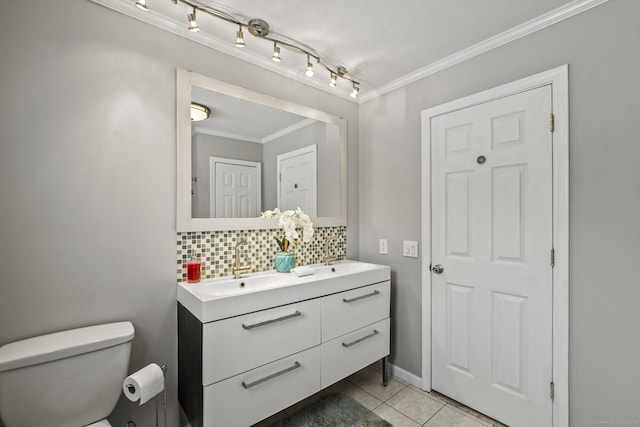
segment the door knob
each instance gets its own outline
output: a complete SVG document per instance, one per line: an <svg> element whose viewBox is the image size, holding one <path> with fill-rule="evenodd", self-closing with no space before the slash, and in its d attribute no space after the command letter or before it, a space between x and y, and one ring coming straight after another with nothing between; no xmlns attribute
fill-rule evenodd
<svg viewBox="0 0 640 427"><path fill-rule="evenodd" d="M432 269L431 269L433 273L437 274L441 274L444 270L443 266L439 264L437 264L433 266Z"/></svg>

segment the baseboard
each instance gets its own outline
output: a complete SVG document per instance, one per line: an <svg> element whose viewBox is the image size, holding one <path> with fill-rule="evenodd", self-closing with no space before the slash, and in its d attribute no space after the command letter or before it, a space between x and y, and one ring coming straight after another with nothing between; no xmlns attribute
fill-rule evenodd
<svg viewBox="0 0 640 427"><path fill-rule="evenodd" d="M391 376L403 382L416 387L421 388L422 384L422 379L419 377L393 364L389 363L390 371Z"/></svg>

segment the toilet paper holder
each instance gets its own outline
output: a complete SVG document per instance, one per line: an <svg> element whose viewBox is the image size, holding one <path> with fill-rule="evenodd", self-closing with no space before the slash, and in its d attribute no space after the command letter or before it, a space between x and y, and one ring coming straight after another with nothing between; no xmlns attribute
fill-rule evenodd
<svg viewBox="0 0 640 427"><path fill-rule="evenodd" d="M135 388L132 384L128 384L127 386L127 390L131 393L135 393L136 389ZM162 365L161 368L163 372L163 375L166 375L167 369L167 365Z"/></svg>

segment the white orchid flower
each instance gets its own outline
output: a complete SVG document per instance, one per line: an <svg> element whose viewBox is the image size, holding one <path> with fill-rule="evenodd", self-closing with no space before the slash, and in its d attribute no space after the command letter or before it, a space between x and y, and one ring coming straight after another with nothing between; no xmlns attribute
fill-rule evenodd
<svg viewBox="0 0 640 427"><path fill-rule="evenodd" d="M288 210L282 211L278 208L271 210L267 210L261 213L261 218L278 219L278 225L285 231L285 236L281 239L275 238L281 250L286 251L289 245L285 241L292 243L296 242L300 237L297 229L302 228L302 242L310 242L314 234L313 224L308 215L304 213L300 207L294 210Z"/></svg>

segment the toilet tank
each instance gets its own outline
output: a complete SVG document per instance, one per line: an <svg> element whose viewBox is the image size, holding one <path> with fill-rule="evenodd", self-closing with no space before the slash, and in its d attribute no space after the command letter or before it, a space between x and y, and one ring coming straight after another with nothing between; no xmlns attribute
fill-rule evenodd
<svg viewBox="0 0 640 427"><path fill-rule="evenodd" d="M134 336L134 328L130 322L119 322L64 331L22 340L0 347L0 416L6 427L22 426L81 427L106 418L114 408L119 398L123 381L128 371L131 342Z"/></svg>

